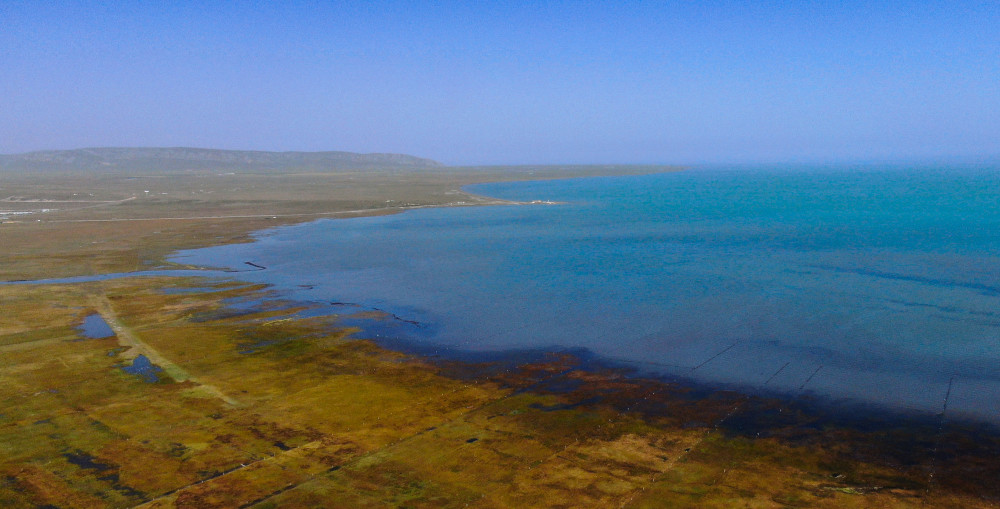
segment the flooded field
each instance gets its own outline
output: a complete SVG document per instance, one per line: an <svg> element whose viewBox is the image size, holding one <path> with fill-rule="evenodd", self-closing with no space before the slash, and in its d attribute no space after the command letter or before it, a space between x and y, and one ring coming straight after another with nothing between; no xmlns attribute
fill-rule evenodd
<svg viewBox="0 0 1000 509"><path fill-rule="evenodd" d="M287 301L267 287L212 280L142 277L63 285L3 286L7 320L0 334L0 402L0 503L5 507L122 507L271 507L325 505L539 506L719 507L754 500L763 505L930 507L990 507L1000 496L991 482L999 473L1000 437L987 428L877 413L851 419L802 401L795 403L706 388L690 382L647 379L604 365L581 353L530 351L455 360L397 353L377 346L362 331L394 326L394 316L341 305L339 313L314 315L310 304ZM117 335L84 340L83 319L101 315ZM49 329L33 326L41 315L47 317Z"/></svg>
<svg viewBox="0 0 1000 509"><path fill-rule="evenodd" d="M651 376L664 375L761 394L813 397L960 420L968 419L999 424L1000 382L1000 241L992 232L1000 226L999 171L994 168L703 169L652 176L482 185L473 190L513 201L554 200L560 205L427 209L389 216L318 222L261 232L256 242L179 253L174 262L237 269L250 262L268 269L239 273L242 280L273 285L289 297L318 303L345 302L394 314L398 327L382 335L420 345L424 351L503 352L512 349L583 350Z"/></svg>

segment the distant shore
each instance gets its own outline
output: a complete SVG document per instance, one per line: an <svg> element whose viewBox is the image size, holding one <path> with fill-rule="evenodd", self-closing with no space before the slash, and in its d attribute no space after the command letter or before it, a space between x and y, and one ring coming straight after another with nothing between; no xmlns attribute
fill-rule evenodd
<svg viewBox="0 0 1000 509"><path fill-rule="evenodd" d="M114 189L118 176L87 177L40 192L35 178L13 183L20 195L33 188L40 199L64 199L72 186L90 181L90 190L114 205L52 213L44 220L0 225L6 240L0 251L3 279L37 280L1 285L7 321L0 328L0 346L8 380L0 394L9 403L1 416L0 500L14 507L79 504L166 507L225 505L385 505L407 500L445 505L541 506L574 501L575 506L643 505L730 505L742 500L823 507L868 506L988 507L1000 494L992 481L1000 474L1000 434L992 426L841 405L820 399L771 397L677 378L650 378L581 350L474 353L433 351L373 332L401 317L343 304L335 313L307 313L313 304L288 300L271 287L227 280L225 272L155 270L177 249L251 241L258 230L325 217L358 217L435 206L537 204L480 197L460 189L487 176L431 176L432 185L386 175L302 176L279 183L258 175L203 185L208 176L167 176L164 195L123 200L130 188ZM117 334L106 338L83 338L77 327L91 313L99 313ZM156 180L130 184L135 191L147 187ZM290 204L280 199L280 193L294 193Z"/></svg>

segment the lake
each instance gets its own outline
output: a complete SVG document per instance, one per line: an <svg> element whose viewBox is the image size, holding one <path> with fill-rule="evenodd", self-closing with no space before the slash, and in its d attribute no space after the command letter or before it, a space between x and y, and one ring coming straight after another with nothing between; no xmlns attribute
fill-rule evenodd
<svg viewBox="0 0 1000 509"><path fill-rule="evenodd" d="M318 221L259 232L254 243L179 252L173 261L213 267L244 268L247 261L267 268L234 275L244 280L272 284L287 298L320 303L331 313L341 302L385 310L399 318L377 333L420 344L428 351L507 351L515 349L585 349L601 359L635 368L641 374L682 377L703 383L793 396L808 395L932 414L947 410L948 417L1000 421L996 408L1000 400L1000 168L835 167L810 168L704 168L658 175L476 185L469 192L518 201L551 200L560 204L424 209L388 216Z"/></svg>

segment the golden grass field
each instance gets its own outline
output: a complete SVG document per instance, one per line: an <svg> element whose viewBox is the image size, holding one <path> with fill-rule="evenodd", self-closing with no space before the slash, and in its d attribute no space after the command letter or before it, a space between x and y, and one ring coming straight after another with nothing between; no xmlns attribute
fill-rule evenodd
<svg viewBox="0 0 1000 509"><path fill-rule="evenodd" d="M520 363L435 360L387 350L341 322L351 315L289 319L304 304L284 301L264 287L228 281L162 276L63 284L0 285L0 507L789 507L995 507L1000 499L997 434L974 427L875 416L862 424L835 419L810 406L663 381L632 378L612 369L586 366L573 356L540 354ZM392 213L408 206L485 205L493 200L461 193L460 186L474 182L664 171L653 167L521 167L337 172L281 175L178 172L161 175L82 174L0 175L0 210L51 211L9 215L0 226L0 279L9 281L142 270L164 265L164 256L177 249L246 241L253 230L317 218ZM86 338L78 328L85 317L99 313L116 334L105 339ZM152 377L126 371L142 359L150 361ZM259 302L246 310L227 305L233 298Z"/></svg>

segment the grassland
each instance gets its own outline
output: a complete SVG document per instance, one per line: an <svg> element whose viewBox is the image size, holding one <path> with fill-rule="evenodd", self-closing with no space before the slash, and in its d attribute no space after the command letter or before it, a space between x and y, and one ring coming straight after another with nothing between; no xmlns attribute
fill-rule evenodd
<svg viewBox="0 0 1000 509"><path fill-rule="evenodd" d="M132 271L162 264L164 256L178 249L247 241L249 233L263 228L327 217L343 217L392 213L412 207L478 205L496 201L462 192L461 187L472 183L598 175L645 173L671 170L664 167L508 167L347 170L272 173L191 171L124 173L112 171L84 170L68 172L0 171L0 280L26 279Z"/></svg>
<svg viewBox="0 0 1000 509"><path fill-rule="evenodd" d="M565 355L538 353L513 362L498 358L476 363L434 360L387 350L344 323L347 318L381 319L374 315L295 318L303 304L283 301L264 287L224 281L163 276L80 283L0 286L0 507L693 507L993 507L1000 498L997 436L973 426L875 415L867 420L843 420L806 405L633 377ZM458 187L472 182L661 170L656 168L583 167L436 169L221 175L212 173L16 175L0 176L0 195L30 214L11 214L0 227L0 278L8 280L120 272L159 266L173 249L243 241L256 229L314 218L397 212L403 207L484 204L490 199L465 195ZM105 338L87 338L78 328L86 316L100 314L116 334Z"/></svg>

